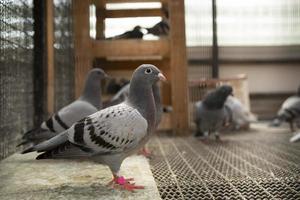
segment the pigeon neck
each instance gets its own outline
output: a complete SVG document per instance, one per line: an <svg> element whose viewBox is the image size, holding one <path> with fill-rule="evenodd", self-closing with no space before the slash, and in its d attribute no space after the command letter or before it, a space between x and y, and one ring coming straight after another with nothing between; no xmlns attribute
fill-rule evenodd
<svg viewBox="0 0 300 200"><path fill-rule="evenodd" d="M159 84L154 84L152 87L153 93L156 109L156 122L155 124L157 127L161 119L162 111L161 97L160 93L160 89L158 85Z"/></svg>
<svg viewBox="0 0 300 200"><path fill-rule="evenodd" d="M136 81L132 80L129 91L129 97L128 102L141 113L142 116L147 120L148 126L148 131L152 131L155 125L155 113L156 113L155 109L155 105L154 98L151 85L144 85Z"/></svg>
<svg viewBox="0 0 300 200"><path fill-rule="evenodd" d="M101 87L99 81L95 81L93 80L87 79L84 87L83 92L80 98L82 100L86 101L90 103L98 109L98 110L102 108L101 97Z"/></svg>

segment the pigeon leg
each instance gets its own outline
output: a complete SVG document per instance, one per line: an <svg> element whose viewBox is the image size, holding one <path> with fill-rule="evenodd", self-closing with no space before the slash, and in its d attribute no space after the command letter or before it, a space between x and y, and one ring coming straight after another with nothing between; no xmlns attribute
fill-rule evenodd
<svg viewBox="0 0 300 200"><path fill-rule="evenodd" d="M137 189L144 189L144 186L140 186L134 184L136 183L132 183L130 182L135 180L132 178L125 179L123 176L119 176L115 174L114 173L114 177L113 179L108 185L113 187L115 189L120 189L129 191L133 191Z"/></svg>
<svg viewBox="0 0 300 200"><path fill-rule="evenodd" d="M291 120L289 123L291 132L294 132L295 130L293 121Z"/></svg>
<svg viewBox="0 0 300 200"><path fill-rule="evenodd" d="M146 157L147 158L151 159L152 155L151 151L148 150L150 149L146 148L146 146L143 147L143 148L139 150L138 155L142 155Z"/></svg>
<svg viewBox="0 0 300 200"><path fill-rule="evenodd" d="M207 131L204 132L204 137L207 138L208 138L209 134L209 132Z"/></svg>
<svg viewBox="0 0 300 200"><path fill-rule="evenodd" d="M219 132L215 132L215 138L217 141L221 141L220 137Z"/></svg>

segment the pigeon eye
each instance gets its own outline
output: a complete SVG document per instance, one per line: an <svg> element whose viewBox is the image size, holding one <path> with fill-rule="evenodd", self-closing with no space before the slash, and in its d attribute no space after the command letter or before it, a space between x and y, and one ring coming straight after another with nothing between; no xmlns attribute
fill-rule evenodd
<svg viewBox="0 0 300 200"><path fill-rule="evenodd" d="M148 68L145 70L145 74L151 74L152 73L152 69Z"/></svg>

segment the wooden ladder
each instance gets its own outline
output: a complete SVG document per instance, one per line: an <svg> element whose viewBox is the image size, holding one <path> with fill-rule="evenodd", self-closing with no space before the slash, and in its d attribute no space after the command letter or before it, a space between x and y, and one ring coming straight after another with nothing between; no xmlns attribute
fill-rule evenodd
<svg viewBox="0 0 300 200"><path fill-rule="evenodd" d="M169 82L162 85L163 104L172 105L173 109L171 116L171 127L174 132L178 134L183 134L187 133L188 127L188 98L187 73L184 12L184 0L74 0L73 4L75 64L75 92L77 97L82 89L86 73L95 65L95 59L104 71L123 70L132 70L141 64L146 63L154 64L161 69L166 76ZM170 30L169 35L158 40L149 41L139 39L104 40L104 18L111 18L134 17L157 16L164 16L163 9L168 9ZM163 8L114 10L105 10L106 3L132 3L134 2L161 2ZM92 3L96 6L97 25L96 26L96 39L92 39L89 34L89 7Z"/></svg>

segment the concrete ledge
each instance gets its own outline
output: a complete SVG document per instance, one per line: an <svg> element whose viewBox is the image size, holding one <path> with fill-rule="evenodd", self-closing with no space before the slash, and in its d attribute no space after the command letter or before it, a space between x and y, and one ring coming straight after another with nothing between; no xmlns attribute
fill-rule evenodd
<svg viewBox="0 0 300 200"><path fill-rule="evenodd" d="M102 200L116 200L120 199L125 200L144 200L148 199L155 200L160 198L148 161L142 156L133 156L125 160L121 168L121 174L127 177L132 177L136 179L136 184L145 186L145 190L140 190L133 192L114 190L110 189L106 185L112 178L110 170L105 166L86 161L54 160L34 160L37 154L33 153L24 155L15 154L0 162L0 200L25 199L36 200L41 199L45 200L52 199L61 199L66 200L70 199L83 200L89 200L93 199Z"/></svg>

